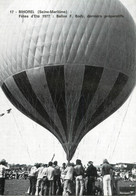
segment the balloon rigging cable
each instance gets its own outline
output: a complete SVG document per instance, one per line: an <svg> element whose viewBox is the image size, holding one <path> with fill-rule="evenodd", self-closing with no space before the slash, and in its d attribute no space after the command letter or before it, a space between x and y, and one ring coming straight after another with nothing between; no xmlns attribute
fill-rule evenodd
<svg viewBox="0 0 136 196"><path fill-rule="evenodd" d="M26 142L24 141L20 128L21 130L20 125L19 127L15 117L13 113L12 114L13 118L18 132L24 144L25 144L28 155L29 158L32 164L32 162L31 155L30 155L28 146Z"/></svg>
<svg viewBox="0 0 136 196"><path fill-rule="evenodd" d="M113 155L115 151L119 138L119 137L121 133L124 122L127 115L128 111L132 98L132 94L131 94L127 107L123 118L122 121L121 125L119 129L119 130L116 141L115 140L115 145L113 149L113 152L111 153L109 158L113 157Z"/></svg>

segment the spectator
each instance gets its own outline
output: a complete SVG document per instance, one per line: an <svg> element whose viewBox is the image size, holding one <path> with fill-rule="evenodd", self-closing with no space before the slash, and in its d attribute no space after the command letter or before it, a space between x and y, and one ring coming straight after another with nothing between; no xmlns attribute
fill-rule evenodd
<svg viewBox="0 0 136 196"><path fill-rule="evenodd" d="M112 190L111 181L112 177L111 176L112 170L113 168L112 167L107 160L108 159L104 159L102 167L102 171L103 181L103 190L104 196L111 196L112 194Z"/></svg>
<svg viewBox="0 0 136 196"><path fill-rule="evenodd" d="M93 166L93 162L91 161L88 162L88 167L86 171L87 181L87 195L95 195L95 181L97 178L97 172L96 167Z"/></svg>
<svg viewBox="0 0 136 196"><path fill-rule="evenodd" d="M40 166L37 170L37 176L38 174L37 178L36 187L36 191L35 195L38 196L39 194L39 188L41 188L43 177L43 171L44 167L43 164L40 164Z"/></svg>
<svg viewBox="0 0 136 196"><path fill-rule="evenodd" d="M2 159L0 163L0 195L4 195L5 182L6 170L10 168L7 167L7 163L5 159Z"/></svg>
<svg viewBox="0 0 136 196"><path fill-rule="evenodd" d="M84 187L84 178L83 180L84 174L84 169L82 165L81 160L77 159L76 162L76 166L74 168L74 172L76 179L76 196L79 196L77 195L82 196L83 195Z"/></svg>
<svg viewBox="0 0 136 196"><path fill-rule="evenodd" d="M58 167L58 162L56 161L54 161L54 195L59 195L60 193L61 188L60 175L61 173L59 165Z"/></svg>
<svg viewBox="0 0 136 196"><path fill-rule="evenodd" d="M35 164L30 170L29 176L30 186L28 190L28 194L30 195L32 195L30 194L35 195L36 187L37 176L37 172L38 164Z"/></svg>
<svg viewBox="0 0 136 196"><path fill-rule="evenodd" d="M54 169L52 165L52 162L49 162L48 167L46 173L47 171L47 177L49 184L49 196L54 194Z"/></svg>
<svg viewBox="0 0 136 196"><path fill-rule="evenodd" d="M74 167L72 163L68 163L66 168L65 171L66 174L64 180L63 195L64 196L68 195L66 194L71 194L72 192L72 184L74 171Z"/></svg>
<svg viewBox="0 0 136 196"><path fill-rule="evenodd" d="M61 169L60 168L61 174L61 184L65 183L64 182L65 175L66 163L63 163Z"/></svg>
<svg viewBox="0 0 136 196"><path fill-rule="evenodd" d="M46 165L45 163L44 168L42 172L43 178L41 184L41 194L39 195L43 195L44 192L44 195L47 195L48 191L48 185L47 172L47 163Z"/></svg>

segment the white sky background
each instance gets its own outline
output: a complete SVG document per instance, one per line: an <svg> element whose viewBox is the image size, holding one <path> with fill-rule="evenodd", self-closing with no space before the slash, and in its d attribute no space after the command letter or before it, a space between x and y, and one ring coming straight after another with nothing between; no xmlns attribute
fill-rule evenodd
<svg viewBox="0 0 136 196"><path fill-rule="evenodd" d="M62 162L66 162L66 156L60 144L56 138L48 131L25 116L16 109L7 99L1 89L0 92L0 114L5 112L5 116L0 117L0 159L4 158L10 163L21 163L32 164L36 162L42 162L46 163L50 160L55 152L55 156L54 160L58 160L59 164L62 164ZM73 162L78 158L82 159L83 164L85 164L90 160L94 161L94 164L100 164L104 158L107 158L110 162L114 163L121 162L129 162L131 163L136 162L136 87L125 104L121 108L108 118L92 130L82 139L72 160ZM136 0L120 0L126 6L136 22ZM0 17L3 11L14 1L12 0L0 0ZM7 110L12 107L12 110L8 115Z"/></svg>

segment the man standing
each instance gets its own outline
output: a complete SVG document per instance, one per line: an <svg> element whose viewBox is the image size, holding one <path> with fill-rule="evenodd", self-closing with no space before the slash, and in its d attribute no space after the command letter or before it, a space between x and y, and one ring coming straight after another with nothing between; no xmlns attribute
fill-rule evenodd
<svg viewBox="0 0 136 196"><path fill-rule="evenodd" d="M42 182L43 178L43 173L44 165L42 164L40 164L40 166L37 170L37 176L36 189L35 195L38 196L39 194L39 190L41 187ZM40 191L40 196L42 194Z"/></svg>
<svg viewBox="0 0 136 196"><path fill-rule="evenodd" d="M66 167L66 163L63 163L61 169L60 167L61 175L61 184L63 185L64 184L65 172Z"/></svg>
<svg viewBox="0 0 136 196"><path fill-rule="evenodd" d="M93 162L91 161L88 162L88 167L86 171L87 181L87 195L95 195L95 181L97 177L97 172L96 167L93 166Z"/></svg>
<svg viewBox="0 0 136 196"><path fill-rule="evenodd" d="M36 188L37 176L37 172L38 164L36 164L33 166L32 167L30 170L29 176L30 186L27 192L28 192L29 195L32 195L30 194L35 195Z"/></svg>
<svg viewBox="0 0 136 196"><path fill-rule="evenodd" d="M52 165L52 162L49 162L48 167L46 171L47 177L49 184L49 196L54 194L54 169Z"/></svg>
<svg viewBox="0 0 136 196"><path fill-rule="evenodd" d="M6 168L7 169L8 169L6 160L4 159L2 159L0 163L0 195L4 195L5 181Z"/></svg>
<svg viewBox="0 0 136 196"><path fill-rule="evenodd" d="M107 160L108 159L104 159L102 167L102 171L103 181L103 188L104 196L112 196L111 180L111 175L113 168L112 167Z"/></svg>
<svg viewBox="0 0 136 196"><path fill-rule="evenodd" d="M44 196L47 195L48 189L48 185L47 172L47 164L44 164L44 168L42 172L43 177L41 185L41 188L40 195L43 195L44 192Z"/></svg>
<svg viewBox="0 0 136 196"><path fill-rule="evenodd" d="M82 165L81 160L77 159L76 162L76 166L74 168L74 172L76 179L76 196L79 196L77 195L82 196L83 195L84 187L84 177L83 179L84 175L84 169Z"/></svg>
<svg viewBox="0 0 136 196"><path fill-rule="evenodd" d="M66 168L64 172L65 172L64 182L63 193L62 195L64 196L72 194L72 184L74 171L74 167L72 163L68 163Z"/></svg>
<svg viewBox="0 0 136 196"><path fill-rule="evenodd" d="M60 175L61 173L59 165L58 167L58 162L56 161L54 161L54 195L59 195L61 188Z"/></svg>

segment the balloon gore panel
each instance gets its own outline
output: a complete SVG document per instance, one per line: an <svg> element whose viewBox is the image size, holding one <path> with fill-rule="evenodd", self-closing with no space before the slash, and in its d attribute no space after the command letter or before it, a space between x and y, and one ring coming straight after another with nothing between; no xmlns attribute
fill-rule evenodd
<svg viewBox="0 0 136 196"><path fill-rule="evenodd" d="M27 116L46 128L58 138L67 154L68 161L72 158L78 144L82 138L88 131L99 123L118 108L118 104L121 105L127 95L125 90L128 85L128 78L125 74L119 73L115 71L112 72L114 76L116 75L115 79L112 82L112 86L109 81L107 84L107 77L105 80L106 83L104 84L103 76L107 71L109 74L108 80L110 80L111 72L100 67L84 66L84 72L78 66L75 70L75 77L73 77L71 82L71 86L67 85L68 79L66 76L67 75L65 67L64 65L60 65L56 66L47 66L40 68L31 70L27 70L8 78L1 87L7 96L16 107ZM79 80L81 74L83 79L82 81L81 88L76 90L80 92L80 96L75 93L73 85L78 82L81 83ZM101 100L101 90L108 91ZM102 90L100 87L102 82L104 85ZM67 93L68 89L70 89L70 94ZM70 106L71 112L68 112Z"/></svg>

